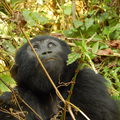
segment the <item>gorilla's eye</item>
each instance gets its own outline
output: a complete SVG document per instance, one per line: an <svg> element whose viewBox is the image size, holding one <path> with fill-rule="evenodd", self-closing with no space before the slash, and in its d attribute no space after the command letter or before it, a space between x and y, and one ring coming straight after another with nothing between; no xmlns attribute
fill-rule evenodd
<svg viewBox="0 0 120 120"><path fill-rule="evenodd" d="M40 47L36 44L32 46L34 47L32 48L38 49Z"/></svg>
<svg viewBox="0 0 120 120"><path fill-rule="evenodd" d="M56 46L53 42L49 42L51 43L48 43L48 48L52 48Z"/></svg>

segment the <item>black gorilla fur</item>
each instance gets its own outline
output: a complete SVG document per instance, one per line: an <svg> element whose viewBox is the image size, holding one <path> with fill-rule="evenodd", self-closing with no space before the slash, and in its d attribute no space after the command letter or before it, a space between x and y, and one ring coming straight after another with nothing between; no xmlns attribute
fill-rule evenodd
<svg viewBox="0 0 120 120"><path fill-rule="evenodd" d="M52 86L38 62L35 56L35 55L28 44L27 42L26 44L21 47L18 51L16 55L15 63L11 71L12 76L15 80L17 83L17 89L21 97L44 119L42 120L48 120L59 111L58 104L59 104L59 100ZM89 69L85 68L84 69L79 71L78 76L77 74L76 82L73 93L71 98L71 102L77 106L92 120L120 120L120 112L118 111L118 107L116 103L109 95L106 88L105 83L105 79L100 75ZM41 59L44 65L54 82L56 86L59 86L59 81L63 82L67 82L71 81L75 73L75 71L77 67L77 62L73 63L72 64L67 66L66 63L68 54L71 52L69 46L63 41L57 38L56 38L49 36L38 36L31 40L31 42L38 55ZM27 112L28 110L28 115L26 115L27 120L39 120L33 112L26 107ZM68 94L67 93L69 86L67 87L64 86L59 88L60 91L62 95L66 98ZM0 119L3 120L16 120L15 118L11 118L11 116L10 115L8 119L5 114L1 112L0 113ZM86 120L79 112L76 116L76 120ZM66 119L67 120L71 120L71 117L68 115ZM3 97L0 98L1 100Z"/></svg>

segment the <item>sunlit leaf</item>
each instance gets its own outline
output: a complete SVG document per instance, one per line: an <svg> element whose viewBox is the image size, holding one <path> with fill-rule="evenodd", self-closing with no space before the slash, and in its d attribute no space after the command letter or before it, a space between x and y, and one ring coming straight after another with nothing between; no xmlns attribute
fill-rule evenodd
<svg viewBox="0 0 120 120"><path fill-rule="evenodd" d="M71 15L72 11L72 7L70 6L65 6L64 9L64 14L67 15Z"/></svg>
<svg viewBox="0 0 120 120"><path fill-rule="evenodd" d="M88 18L90 19L86 18L85 21L86 30L93 25L94 21L94 19L92 18Z"/></svg>
<svg viewBox="0 0 120 120"><path fill-rule="evenodd" d="M67 65L71 64L77 60L79 57L80 59L80 54L78 53L72 53L68 55L68 58Z"/></svg>
<svg viewBox="0 0 120 120"><path fill-rule="evenodd" d="M83 25L83 22L79 21L80 20L77 20L73 21L75 28L78 28Z"/></svg>
<svg viewBox="0 0 120 120"><path fill-rule="evenodd" d="M92 50L92 52L95 53L97 53L99 46L99 42L97 42L93 45Z"/></svg>

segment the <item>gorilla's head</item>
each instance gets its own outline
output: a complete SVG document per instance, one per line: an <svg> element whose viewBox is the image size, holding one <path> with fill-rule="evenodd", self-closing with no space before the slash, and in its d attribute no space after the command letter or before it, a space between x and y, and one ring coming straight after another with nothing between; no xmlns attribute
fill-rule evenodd
<svg viewBox="0 0 120 120"><path fill-rule="evenodd" d="M38 36L31 40L33 47L40 58L46 69L50 75L56 85L61 78L64 79L70 79L68 78L67 78L67 74L71 74L70 71L74 71L75 70L70 70L74 66L73 64L71 68L71 65L67 66L66 63L68 55L71 52L69 46L63 41L57 38L49 36ZM52 87L51 84L48 79L37 59L34 53L28 43L27 43L23 45L17 52L15 60L15 63L11 70L11 74L18 84L29 88L34 90L35 89L44 92L50 91ZM67 73L67 70L69 69L69 73Z"/></svg>

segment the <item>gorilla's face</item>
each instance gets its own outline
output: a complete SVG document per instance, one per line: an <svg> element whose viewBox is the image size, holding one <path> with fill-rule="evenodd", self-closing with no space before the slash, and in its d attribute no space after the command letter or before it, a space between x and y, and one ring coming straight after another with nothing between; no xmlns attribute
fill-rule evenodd
<svg viewBox="0 0 120 120"><path fill-rule="evenodd" d="M70 50L67 44L61 40L58 39L53 37L47 36L49 37L44 36L42 37L37 37L31 40L32 45L42 62L48 72L55 83L56 84L57 84L60 77L65 70L67 66L66 65L67 57L70 52ZM16 62L14 66L12 67L16 69L12 69L11 72L14 79L19 83L17 84L25 84L28 86L32 85L33 89L36 88L40 90L41 91L45 91L51 89L51 84L48 79L42 68L37 59L34 53L31 48L28 44L23 45L18 51L16 55Z"/></svg>
<svg viewBox="0 0 120 120"><path fill-rule="evenodd" d="M44 40L36 41L32 42L33 47L40 58L45 67L49 73L57 73L57 70L60 74L61 73L66 63L67 55L68 54L64 54L61 44L59 42L54 40L55 39L46 39ZM38 68L41 72L42 70L39 65L38 60L36 60L36 56L35 55L32 50L30 46L27 46L27 50L26 51L29 57L29 59L34 61L35 60L37 61L34 63L37 64L33 67L37 67L37 70Z"/></svg>

